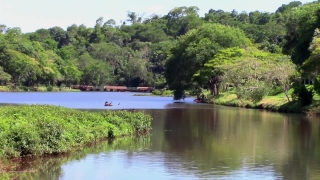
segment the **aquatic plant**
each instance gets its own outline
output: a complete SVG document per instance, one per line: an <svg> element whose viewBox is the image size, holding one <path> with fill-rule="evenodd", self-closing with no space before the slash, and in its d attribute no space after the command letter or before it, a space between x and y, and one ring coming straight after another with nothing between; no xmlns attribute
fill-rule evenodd
<svg viewBox="0 0 320 180"><path fill-rule="evenodd" d="M87 111L70 109L62 107L47 105L23 105L19 106L4 106L0 107L0 157L10 158L15 157L31 155L40 155L66 152L76 147L104 138L112 138L125 135L130 135L136 132L147 131L150 129L152 117L141 112L137 112L125 110L113 111Z"/></svg>

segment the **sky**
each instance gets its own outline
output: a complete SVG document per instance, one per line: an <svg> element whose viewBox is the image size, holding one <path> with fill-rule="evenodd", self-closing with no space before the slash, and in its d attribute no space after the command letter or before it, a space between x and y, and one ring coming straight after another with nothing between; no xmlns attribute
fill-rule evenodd
<svg viewBox="0 0 320 180"><path fill-rule="evenodd" d="M118 25L123 21L127 19L127 11L135 12L146 18L153 14L165 15L172 9L175 7L188 6L196 6L200 8L199 16L204 16L211 8L217 10L219 9L230 12L234 9L239 12L246 11L248 12L257 10L267 12L274 12L283 4L287 4L294 0L210 0L134 0L136 1L130 0L0 0L0 24L4 24L8 27L20 27L23 33L36 31L38 29L44 28L46 29L51 27L58 26L64 29L73 24L79 25L83 24L89 27L93 27L96 21L99 17L103 17L105 23L108 19L114 19ZM301 0L302 3L311 2L313 0Z"/></svg>

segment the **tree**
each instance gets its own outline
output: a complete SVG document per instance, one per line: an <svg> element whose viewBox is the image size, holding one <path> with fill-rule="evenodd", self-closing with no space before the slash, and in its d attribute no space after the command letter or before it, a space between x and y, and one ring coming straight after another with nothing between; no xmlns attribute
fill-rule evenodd
<svg viewBox="0 0 320 180"><path fill-rule="evenodd" d="M265 59L264 53L259 51L257 52L250 52L250 51L239 57L234 62L222 65L221 67L224 72L224 82L235 87L237 96L240 99L246 99L254 101L259 101L266 95L268 84L268 75L270 60Z"/></svg>
<svg viewBox="0 0 320 180"><path fill-rule="evenodd" d="M0 66L0 81L2 86L4 82L4 84L5 84L11 80L11 75L3 71L3 67Z"/></svg>
<svg viewBox="0 0 320 180"><path fill-rule="evenodd" d="M112 26L112 27L116 25L116 23L114 19L108 19L110 20L106 21L104 25L111 26Z"/></svg>
<svg viewBox="0 0 320 180"><path fill-rule="evenodd" d="M310 74L310 73L314 73L318 74L320 71L320 31L317 27L314 32L314 36L312 42L311 42L308 50L311 52L310 56L302 65L302 67L305 73Z"/></svg>
<svg viewBox="0 0 320 180"><path fill-rule="evenodd" d="M320 75L318 75L315 79L314 86L314 90L319 96L320 94Z"/></svg>
<svg viewBox="0 0 320 180"><path fill-rule="evenodd" d="M246 50L238 47L233 47L231 48L223 49L218 52L217 53L214 57L214 58L205 63L203 68L200 69L194 76L195 79L202 87L207 85L209 88L211 92L211 94L215 96L220 94L219 93L220 83L222 82L224 74L224 73L223 69L219 67L227 64L231 64L236 62L238 58L243 56Z"/></svg>
<svg viewBox="0 0 320 180"><path fill-rule="evenodd" d="M110 64L104 62L93 58L90 54L87 53L80 56L78 62L79 69L81 73L82 77L81 78L81 83L85 84L98 86L100 85L104 85L109 82L111 82L112 70Z"/></svg>
<svg viewBox="0 0 320 180"><path fill-rule="evenodd" d="M226 48L240 46L244 47L249 43L243 32L239 29L226 26L218 24L205 24L200 27L196 29L192 30L184 36L180 37L175 47L171 51L172 54L169 58L165 65L165 76L168 84L171 89L176 90L182 91L190 87L191 81L194 75L209 60L213 58L216 53L223 48Z"/></svg>
<svg viewBox="0 0 320 180"><path fill-rule="evenodd" d="M287 98L288 102L290 102L289 94L288 93L290 89L294 78L297 78L298 75L297 70L297 66L294 64L292 62L287 56L277 56L278 60L272 63L272 66L270 66L270 79L276 83L276 85L280 86L285 94Z"/></svg>
<svg viewBox="0 0 320 180"><path fill-rule="evenodd" d="M313 37L314 30L317 28L320 22L319 14L320 12L320 7L318 3L309 3L297 8L293 8L288 14L286 26L287 32L285 38L285 44L283 48L283 53L290 55L294 63L298 65L302 65L304 61L308 59L310 55L310 51L308 49Z"/></svg>
<svg viewBox="0 0 320 180"><path fill-rule="evenodd" d="M199 9L198 7L194 6L187 7L183 6L184 7L177 7L171 10L170 11L165 17L167 20L167 34L176 38L177 37L185 34L189 31L200 26L202 24L202 20L200 18L198 13Z"/></svg>

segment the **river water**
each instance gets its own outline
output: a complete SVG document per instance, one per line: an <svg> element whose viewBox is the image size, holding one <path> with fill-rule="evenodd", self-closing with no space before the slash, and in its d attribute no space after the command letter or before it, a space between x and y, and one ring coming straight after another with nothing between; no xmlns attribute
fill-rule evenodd
<svg viewBox="0 0 320 180"><path fill-rule="evenodd" d="M286 114L274 113L258 110L253 110L193 103L192 98L187 98L184 103L173 103L172 97L133 96L134 93L102 92L43 92L31 93L0 93L0 103L52 104L80 109L108 109L135 108L151 115L154 119L152 123L152 131L150 135L135 137L129 137L118 139L112 142L102 142L65 155L47 158L40 158L22 161L18 170L26 170L31 171L23 175L21 179L53 180L57 179L68 180L142 179L223 179L232 180L243 179L247 180L256 179L285 179L289 180L320 179L320 126L319 119L296 114ZM114 106L110 107L103 106L105 100L113 102Z"/></svg>

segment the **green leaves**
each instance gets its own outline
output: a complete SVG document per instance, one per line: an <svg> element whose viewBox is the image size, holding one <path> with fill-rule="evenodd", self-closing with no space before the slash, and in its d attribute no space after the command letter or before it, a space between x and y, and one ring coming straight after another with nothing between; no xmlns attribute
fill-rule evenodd
<svg viewBox="0 0 320 180"><path fill-rule="evenodd" d="M12 78L11 75L3 71L3 67L0 66L0 84L9 82L11 79Z"/></svg>
<svg viewBox="0 0 320 180"><path fill-rule="evenodd" d="M320 75L315 78L314 87L314 91L319 95L320 95Z"/></svg>
<svg viewBox="0 0 320 180"><path fill-rule="evenodd" d="M218 51L224 48L234 47L238 46L240 47L244 47L249 43L242 31L236 28L226 26L219 24L205 24L200 27L191 31L185 35L179 38L176 46L172 50L172 55L168 60L166 64L166 69L165 76L170 88L175 89L184 89L189 87L193 76L197 71L198 71L210 60L215 56Z"/></svg>
<svg viewBox="0 0 320 180"><path fill-rule="evenodd" d="M0 157L7 157L5 158L18 157L24 155L41 155L46 154L66 152L76 147L104 138L111 138L123 135L130 135L136 132L147 131L151 128L151 117L140 112L120 111L89 112L69 109L61 107L42 105L24 105L22 106L2 106L0 109L0 138Z"/></svg>
<svg viewBox="0 0 320 180"><path fill-rule="evenodd" d="M293 62L301 66L305 60L309 58L310 54L308 50L309 45L312 40L313 34L315 29L317 28L320 21L319 17L320 7L319 3L315 2L313 3L309 3L302 6L298 8L293 8L287 15L287 20L286 29L287 27L286 43L284 46L284 53L291 55Z"/></svg>

